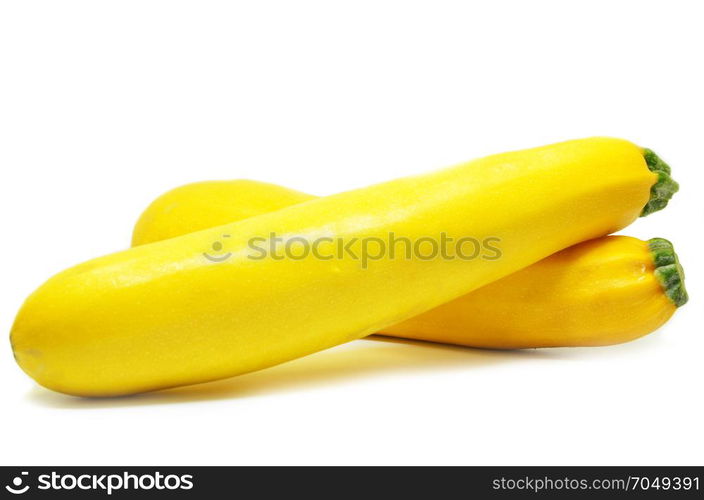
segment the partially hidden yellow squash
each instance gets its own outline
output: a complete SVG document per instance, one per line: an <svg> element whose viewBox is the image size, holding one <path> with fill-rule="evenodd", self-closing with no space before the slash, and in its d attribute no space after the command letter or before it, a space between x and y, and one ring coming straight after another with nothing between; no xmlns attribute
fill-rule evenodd
<svg viewBox="0 0 704 500"><path fill-rule="evenodd" d="M423 175L409 177L306 202L255 217L137 247L86 262L55 275L28 298L17 315L10 337L17 363L40 384L57 391L84 396L113 396L208 381L261 369L386 329L528 266L566 247L622 229L641 214L661 208L674 190L665 169L656 167L650 152L621 139L591 138L492 156ZM253 249L252 242L271 243L297 241L303 246L326 239L319 252L331 256L340 241L359 252L362 242L391 235L411 241L470 238L499 248L499 252L472 258L392 258L387 255L361 266L359 257L344 253L331 260L309 254L304 258L283 258Z"/></svg>

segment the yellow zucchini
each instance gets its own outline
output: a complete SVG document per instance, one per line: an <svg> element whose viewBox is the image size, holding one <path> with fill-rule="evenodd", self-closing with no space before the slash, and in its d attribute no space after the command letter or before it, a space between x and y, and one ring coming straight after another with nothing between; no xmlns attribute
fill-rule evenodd
<svg viewBox="0 0 704 500"><path fill-rule="evenodd" d="M493 349L571 346L597 346L621 343L646 335L661 326L687 299L682 276L675 265L676 257L669 242L658 238L647 242L624 236L607 236L573 246L506 277L415 317L384 329L380 334ZM290 200L292 204L310 200L315 196L272 184L245 180L194 183L171 190L158 198L145 211L135 226L133 246L262 214L282 208L282 200Z"/></svg>
<svg viewBox="0 0 704 500"><path fill-rule="evenodd" d="M268 183L245 180L223 182L219 181L209 181L194 183L174 189L155 200L141 216L133 231L132 245L135 246L162 240L244 219L265 213L271 212L316 198L314 196Z"/></svg>
<svg viewBox="0 0 704 500"><path fill-rule="evenodd" d="M505 349L551 347L602 346L630 341L656 330L670 318L676 309L687 301L682 271L670 242L658 237L647 242L627 236L608 236L575 245L524 269L420 315L382 330L385 335L487 348Z"/></svg>
<svg viewBox="0 0 704 500"><path fill-rule="evenodd" d="M571 245L621 229L640 215L662 207L675 188L664 168L653 167L648 152L627 141L607 138L591 138L487 157L433 173L401 179L295 205L274 212L119 252L78 265L54 276L25 300L10 333L14 354L21 367L40 384L60 392L88 396L119 395L208 381L261 369L379 331L438 306L529 265ZM305 243L331 238L322 248L328 256L340 241L359 251L363 242L392 234L415 242L423 238L499 240L500 258L393 258L388 253L365 268L352 251L328 261L309 254L304 258L278 258L271 252L263 256L251 251L254 238L271 243L280 237ZM224 252L214 261L207 257L211 248Z"/></svg>

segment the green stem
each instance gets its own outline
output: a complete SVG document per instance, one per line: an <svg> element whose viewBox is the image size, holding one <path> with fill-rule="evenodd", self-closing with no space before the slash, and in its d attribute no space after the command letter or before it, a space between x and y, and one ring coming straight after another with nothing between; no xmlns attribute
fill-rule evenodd
<svg viewBox="0 0 704 500"><path fill-rule="evenodd" d="M655 153L649 149L644 149L643 155L649 170L658 176L657 180L650 190L650 199L643 209L640 216L646 216L654 212L661 210L667 206L668 202L679 189L678 183L671 178L671 168Z"/></svg>
<svg viewBox="0 0 704 500"><path fill-rule="evenodd" d="M684 272L671 242L662 238L653 238L648 241L648 246L654 261L655 267L654 273L664 290L667 297L678 307L684 305L688 300L688 296L684 282Z"/></svg>

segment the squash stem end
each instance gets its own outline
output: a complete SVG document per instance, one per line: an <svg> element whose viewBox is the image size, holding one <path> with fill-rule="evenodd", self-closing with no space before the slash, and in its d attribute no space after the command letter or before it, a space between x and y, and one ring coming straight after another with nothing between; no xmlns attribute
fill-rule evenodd
<svg viewBox="0 0 704 500"><path fill-rule="evenodd" d="M665 208L672 197L679 189L678 183L672 179L670 166L659 157L656 153L649 149L643 149L643 156L649 170L657 175L657 179L651 188L649 201L642 210L640 216L643 217Z"/></svg>
<svg viewBox="0 0 704 500"><path fill-rule="evenodd" d="M653 238L648 241L648 246L652 256L655 267L654 273L663 288L666 296L679 308L688 302L688 296L684 282L685 275L676 253L671 242L663 238Z"/></svg>

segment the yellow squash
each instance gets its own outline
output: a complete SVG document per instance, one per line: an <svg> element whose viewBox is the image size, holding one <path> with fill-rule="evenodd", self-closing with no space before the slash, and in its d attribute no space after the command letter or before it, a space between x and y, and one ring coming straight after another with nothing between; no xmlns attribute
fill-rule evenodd
<svg viewBox="0 0 704 500"><path fill-rule="evenodd" d="M314 196L268 183L244 180L226 182L218 181L209 181L194 183L174 189L155 200L141 216L133 231L132 245L135 246L162 240L271 212L316 198Z"/></svg>
<svg viewBox="0 0 704 500"><path fill-rule="evenodd" d="M672 246L661 238L647 242L624 236L607 236L575 245L495 282L415 317L384 329L381 333L393 336L487 348L525 348L567 346L598 346L626 342L650 333L662 325L688 299ZM245 180L194 183L171 190L154 201L145 211L135 226L133 246L281 209L284 199L292 204L310 200L315 196L272 184Z"/></svg>
<svg viewBox="0 0 704 500"><path fill-rule="evenodd" d="M263 215L134 248L82 263L53 277L26 299L10 332L14 354L21 367L41 385L66 393L90 396L120 395L207 381L264 368L376 332L431 309L536 262L568 246L618 230L645 213L661 207L674 190L665 170L645 151L628 141L606 138L591 138L492 156L420 176L410 177L306 202ZM482 241L482 254L469 260L463 257L426 258L428 253L392 257L389 252L363 266L359 254L367 242L389 239L391 235L411 241ZM281 250L295 250L301 258L281 258ZM321 241L316 254L300 252ZM338 253L338 243L351 252Z"/></svg>
<svg viewBox="0 0 704 500"><path fill-rule="evenodd" d="M572 246L520 271L413 318L382 330L386 335L488 348L508 349L513 348L596 346L616 344L636 339L657 329L669 319L677 308L687 302L682 270L670 242L660 238L652 239L647 242L627 236L608 236Z"/></svg>

